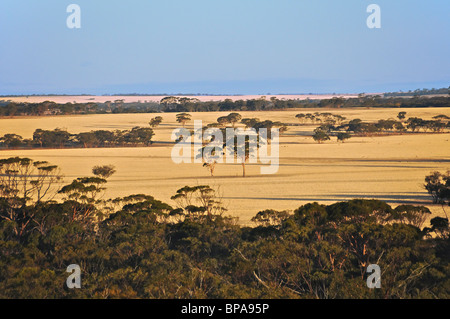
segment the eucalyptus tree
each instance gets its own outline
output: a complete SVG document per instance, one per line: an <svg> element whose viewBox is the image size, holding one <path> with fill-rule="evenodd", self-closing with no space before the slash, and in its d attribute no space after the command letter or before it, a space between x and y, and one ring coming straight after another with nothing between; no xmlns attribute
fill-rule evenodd
<svg viewBox="0 0 450 319"><path fill-rule="evenodd" d="M182 124L183 128L187 122L191 121L191 115L187 113L180 113L176 115L176 121L181 124Z"/></svg>
<svg viewBox="0 0 450 319"><path fill-rule="evenodd" d="M157 116L153 118L152 118L149 123L149 125L153 128L155 128L160 125L163 119L161 116Z"/></svg>
<svg viewBox="0 0 450 319"><path fill-rule="evenodd" d="M62 177L58 166L52 165L45 161L37 161L27 158L14 157L0 160L0 220L5 220L11 222L15 235L20 236L24 235L29 228L33 225L36 210L31 210L27 208L27 204L38 204L42 202L50 201L56 196Z"/></svg>

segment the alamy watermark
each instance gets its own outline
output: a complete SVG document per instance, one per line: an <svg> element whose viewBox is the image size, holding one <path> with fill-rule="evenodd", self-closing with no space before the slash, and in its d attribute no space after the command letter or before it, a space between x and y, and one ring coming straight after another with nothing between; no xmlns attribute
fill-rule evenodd
<svg viewBox="0 0 450 319"><path fill-rule="evenodd" d="M66 24L69 29L80 29L81 27L81 9L79 5L75 4L71 4L67 7L66 12L71 14L67 17Z"/></svg>
<svg viewBox="0 0 450 319"><path fill-rule="evenodd" d="M380 29L381 27L381 9L379 5L375 4L372 4L367 7L367 13L371 13L367 19L366 23L368 28L371 29Z"/></svg>
<svg viewBox="0 0 450 319"><path fill-rule="evenodd" d="M370 289L376 289L374 288L380 289L381 287L381 268L376 264L370 264L365 272L370 273L372 274L368 276L367 281L367 287Z"/></svg>
<svg viewBox="0 0 450 319"><path fill-rule="evenodd" d="M81 7L77 4L71 4L66 7L66 12L71 14L67 17L66 24L69 29L81 29ZM381 7L377 4L370 4L367 8L367 13L370 13L366 21L367 27L370 29L381 29Z"/></svg>
<svg viewBox="0 0 450 319"><path fill-rule="evenodd" d="M67 272L72 274L67 278L66 283L66 284L69 289L75 289L73 288L80 289L81 287L81 269L79 265L75 264L72 264L67 267L66 273Z"/></svg>

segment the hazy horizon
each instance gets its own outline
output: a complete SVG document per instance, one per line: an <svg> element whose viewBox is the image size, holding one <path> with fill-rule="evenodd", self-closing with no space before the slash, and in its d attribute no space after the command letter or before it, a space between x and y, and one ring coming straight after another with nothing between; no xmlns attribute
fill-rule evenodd
<svg viewBox="0 0 450 319"><path fill-rule="evenodd" d="M369 15L367 8L372 0L338 2L330 0L310 1L237 0L221 1L194 0L189 2L178 0L159 2L138 1L132 2L113 1L3 0L0 4L0 95L65 94L177 94L235 94L356 93L406 91L415 89L448 87L450 83L450 43L444 39L450 39L449 0L421 1L417 0L377 1L381 9L381 29L369 29L366 22ZM67 6L75 2L81 9L81 29L69 29L66 23L68 17Z"/></svg>

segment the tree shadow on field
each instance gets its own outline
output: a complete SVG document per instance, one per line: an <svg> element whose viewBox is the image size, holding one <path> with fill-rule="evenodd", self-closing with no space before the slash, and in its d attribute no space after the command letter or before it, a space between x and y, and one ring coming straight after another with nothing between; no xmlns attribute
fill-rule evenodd
<svg viewBox="0 0 450 319"><path fill-rule="evenodd" d="M274 197L224 197L224 199L235 200L262 200L285 201L329 202L337 202L346 200L357 199L374 199L381 200L387 203L408 204L416 205L420 205L431 204L432 200L431 196L424 193L417 192L415 193L409 193L414 195L401 194L395 195L391 193L387 194L374 195L352 194L335 194L312 196L296 196Z"/></svg>

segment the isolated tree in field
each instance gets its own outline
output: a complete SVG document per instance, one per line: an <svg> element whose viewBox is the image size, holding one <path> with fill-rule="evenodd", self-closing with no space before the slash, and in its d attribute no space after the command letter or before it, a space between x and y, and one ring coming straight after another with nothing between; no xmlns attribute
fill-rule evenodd
<svg viewBox="0 0 450 319"><path fill-rule="evenodd" d="M149 123L149 125L153 128L155 128L160 125L163 119L161 116L157 116L157 117L152 118Z"/></svg>
<svg viewBox="0 0 450 319"><path fill-rule="evenodd" d="M202 159L203 163L203 167L207 168L209 171L211 176L214 176L214 171L218 163L219 159L223 158L224 154L224 144L223 138L220 137L226 136L226 129L222 127L212 127L209 125L202 129L203 133L203 140L202 142L203 146L196 155L196 159Z"/></svg>
<svg viewBox="0 0 450 319"><path fill-rule="evenodd" d="M103 166L94 166L92 170L92 173L97 176L99 176L105 179L107 179L113 175L116 172L115 167L116 166L110 165L105 165Z"/></svg>
<svg viewBox="0 0 450 319"><path fill-rule="evenodd" d="M191 121L191 115L187 113L181 113L176 115L176 121L182 125L184 127L187 122L190 121Z"/></svg>
<svg viewBox="0 0 450 319"><path fill-rule="evenodd" d="M210 173L210 174L213 178L214 174L214 171L217 164L217 162L215 161L213 161L209 163L205 163L204 162L203 167L207 168Z"/></svg>
<svg viewBox="0 0 450 319"><path fill-rule="evenodd" d="M217 160L217 156L223 156L223 150L222 145L218 146L211 146L207 145L205 146L199 150L199 154L196 155L196 158L200 158L204 161L203 166L203 167L207 168L210 173L211 176L214 176L214 172L216 167L218 163Z"/></svg>
<svg viewBox="0 0 450 319"><path fill-rule="evenodd" d="M317 130L317 128L314 132L313 139L319 143L320 144L324 142L325 141L330 140L330 137L325 131L321 130Z"/></svg>
<svg viewBox="0 0 450 319"><path fill-rule="evenodd" d="M347 140L351 138L351 134L350 133L346 133L342 132L337 134L337 140L343 143L344 143L346 139Z"/></svg>

